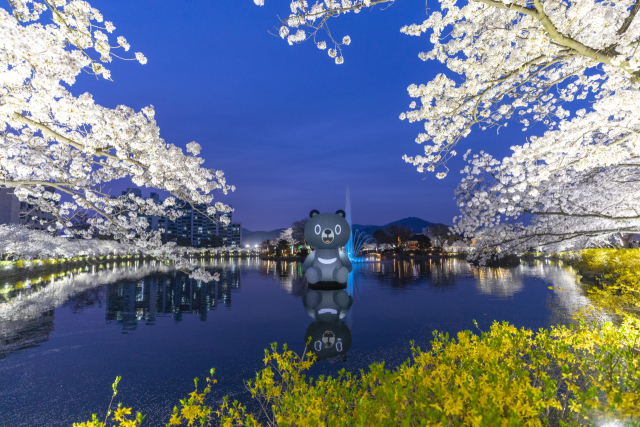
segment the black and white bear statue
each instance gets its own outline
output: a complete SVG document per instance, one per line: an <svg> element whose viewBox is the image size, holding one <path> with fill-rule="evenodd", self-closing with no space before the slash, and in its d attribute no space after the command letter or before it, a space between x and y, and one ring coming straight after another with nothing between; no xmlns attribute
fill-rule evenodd
<svg viewBox="0 0 640 427"><path fill-rule="evenodd" d="M305 272L309 284L313 285L319 282L335 282L343 284L347 282L349 274L352 270L352 265L346 254L339 249L346 245L351 237L350 226L346 220L344 211L338 210L335 214L327 213L321 213L314 209L310 214L310 218L306 224L304 233L306 242L315 249L306 258L303 265L303 272Z"/></svg>

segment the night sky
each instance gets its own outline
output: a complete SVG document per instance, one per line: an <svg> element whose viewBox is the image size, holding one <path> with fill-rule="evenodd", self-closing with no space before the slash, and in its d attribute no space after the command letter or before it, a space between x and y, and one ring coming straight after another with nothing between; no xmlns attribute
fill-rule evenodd
<svg viewBox="0 0 640 427"><path fill-rule="evenodd" d="M367 11L334 19L330 26L337 40L348 34L353 42L343 49L345 64L338 65L311 42L292 46L274 35L279 16L289 15L289 0L265 0L265 7L257 7L252 0L181 1L133 0L91 0L91 4L117 27L111 38L124 35L132 46L127 55L142 51L149 61L144 67L135 61L114 60L110 67L114 82L83 75L71 89L76 96L88 90L99 104L113 108L122 103L137 110L152 103L164 140L182 147L193 140L201 144L206 167L224 170L228 183L237 186L236 192L227 196L217 195L215 199L234 205L234 219L250 230L268 230L289 226L293 221L306 217L310 210L331 211L344 208L346 185L350 185L354 223L380 225L409 216L450 224L457 211L453 198L462 163L461 155L450 165L452 173L442 181L433 174L421 174L401 159L403 154L414 155L422 153L422 147L413 141L424 125L398 120L412 100L405 89L411 84L426 83L445 69L440 63L419 61L417 53L430 49L429 36L413 37L399 33L402 26L425 20L424 1L399 0L386 10ZM458 152L483 149L501 157L508 154L508 146L526 142L518 124L513 122L506 132L475 130L458 148ZM117 194L128 183L112 187ZM145 196L152 190L142 189Z"/></svg>

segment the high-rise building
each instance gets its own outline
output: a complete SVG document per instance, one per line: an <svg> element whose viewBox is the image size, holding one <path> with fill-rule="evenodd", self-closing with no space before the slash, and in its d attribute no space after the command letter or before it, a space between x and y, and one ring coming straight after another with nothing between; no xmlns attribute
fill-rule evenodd
<svg viewBox="0 0 640 427"><path fill-rule="evenodd" d="M206 205L193 205L186 204L180 209L183 214L174 221L167 218L160 218L161 228L165 229L164 235L168 241L173 241L185 243L198 247L217 247L221 246L240 247L242 224L232 222L232 213L226 213L216 212L214 222L206 215ZM221 221L222 216L229 218L230 223L227 225Z"/></svg>
<svg viewBox="0 0 640 427"><path fill-rule="evenodd" d="M179 200L175 204L180 207L175 209L183 214L174 220L168 218L149 215L146 219L148 224L147 231L157 231L164 228L163 236L166 241L173 241L183 245L189 245L197 247L218 247L223 246L240 247L242 224L231 222L227 225L220 221L223 216L232 220L232 213L226 213L216 212L214 222L206 214L207 206L203 204L191 205ZM140 188L127 188L121 195L132 194L137 197L143 198ZM158 193L151 192L149 199L153 199L157 205L162 203Z"/></svg>
<svg viewBox="0 0 640 427"><path fill-rule="evenodd" d="M49 212L44 212L38 209L34 209L34 206L29 201L21 202L14 193L14 188L6 187L0 187L0 224L21 224L33 229L42 230L46 230L51 222L55 221L53 214ZM55 193L55 188L51 187L45 187L45 190L50 192ZM46 221L42 225L41 221Z"/></svg>

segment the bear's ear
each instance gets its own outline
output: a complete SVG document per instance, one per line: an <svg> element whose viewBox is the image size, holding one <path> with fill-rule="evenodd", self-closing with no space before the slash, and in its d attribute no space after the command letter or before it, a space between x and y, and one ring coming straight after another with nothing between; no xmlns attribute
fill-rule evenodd
<svg viewBox="0 0 640 427"><path fill-rule="evenodd" d="M343 218L347 217L346 216L346 213L342 210L337 210L335 214L339 215Z"/></svg>
<svg viewBox="0 0 640 427"><path fill-rule="evenodd" d="M315 217L313 216L317 215L321 213L317 210L312 210L309 215L310 218Z"/></svg>

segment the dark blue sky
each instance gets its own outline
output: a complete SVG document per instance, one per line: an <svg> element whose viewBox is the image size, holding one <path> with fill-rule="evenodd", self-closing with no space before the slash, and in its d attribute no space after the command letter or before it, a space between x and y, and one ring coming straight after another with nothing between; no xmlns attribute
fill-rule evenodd
<svg viewBox="0 0 640 427"><path fill-rule="evenodd" d="M234 219L250 230L268 230L286 226L306 216L310 210L331 211L344 208L346 184L351 188L354 223L382 224L413 215L430 221L449 223L458 212L452 197L462 163L461 155L451 166L452 174L440 181L432 174L420 174L400 157L422 153L422 147L413 142L423 124L411 124L398 118L412 100L405 89L412 83L426 83L445 68L438 63L418 60L418 52L429 50L429 36L411 37L400 33L401 26L425 20L424 1L400 0L386 10L367 11L334 19L331 27L336 39L348 34L353 42L343 50L346 63L339 65L309 42L293 46L269 34L279 22L276 15L285 16L290 12L288 0L266 0L264 8L255 6L253 0L180 1L136 0L92 0L91 4L117 27L111 38L124 35L132 47L128 53L143 51L149 62L143 66L134 61L114 61L111 65L113 82L83 76L71 89L75 95L89 90L97 102L110 108L122 103L137 110L153 103L163 139L182 147L192 140L201 144L206 167L224 170L229 183L238 187L235 193L215 198L235 206ZM515 122L509 132L474 131L458 149L459 154L470 148L504 156L511 145L524 143L524 135Z"/></svg>

